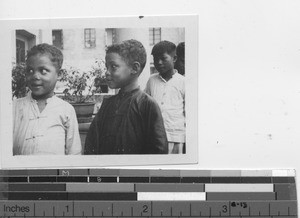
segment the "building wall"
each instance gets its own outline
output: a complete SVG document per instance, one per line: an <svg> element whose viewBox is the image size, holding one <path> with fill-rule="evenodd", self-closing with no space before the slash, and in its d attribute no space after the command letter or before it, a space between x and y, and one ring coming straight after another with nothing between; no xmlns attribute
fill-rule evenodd
<svg viewBox="0 0 300 218"><path fill-rule="evenodd" d="M77 28L75 29L62 29L63 46L62 50L64 58L63 68L70 68L70 67L84 71L88 71L95 65L95 61L99 59L105 60L105 49L107 45L129 39L136 39L142 42L146 49L148 58L145 68L139 79L141 89L144 89L151 72L154 72L153 59L151 52L153 46L150 46L148 29L124 28L126 29L96 29L96 46L93 48L85 48L84 28ZM36 44L44 43L53 44L52 33L52 29L40 29L38 30L25 30L36 36L35 37L35 42L27 40L26 49L29 49ZM185 40L184 28L161 28L161 40L167 40L177 44ZM16 35L16 38L26 41L26 38L22 36ZM13 61L15 61L15 52L13 52ZM15 50L15 41L13 49Z"/></svg>
<svg viewBox="0 0 300 218"><path fill-rule="evenodd" d="M112 29L96 29L96 48L85 48L84 39L84 29L63 29L63 47L62 51L64 55L64 66L70 66L84 70L89 68L93 64L96 59L105 59L105 47L112 43ZM31 29L26 31L36 36L35 42L29 41L23 36L18 35L17 34L15 38L27 41L26 48L29 49L36 44L45 43L52 44L52 29ZM176 44L185 40L184 35L184 28L161 28L161 39L171 41ZM143 38L148 37L145 31L139 31L136 29L128 29L129 31L122 31L127 34L120 36L118 34L118 39L124 40L128 38L134 38L134 35L138 37ZM149 41L143 39L143 43L147 50L149 57L151 52L152 46L149 46ZM135 34L138 32L144 32L145 37L142 37ZM15 43L14 41L13 49L15 50ZM15 52L13 52L14 58L15 60ZM129 34L130 31L134 34ZM118 43L121 40L117 40ZM149 60L152 62L152 59Z"/></svg>
<svg viewBox="0 0 300 218"><path fill-rule="evenodd" d="M39 40L37 41L39 44L42 43L52 44L52 29L40 29L38 32L39 36Z"/></svg>
<svg viewBox="0 0 300 218"><path fill-rule="evenodd" d="M63 45L64 63L63 67L69 67L71 66L83 70L89 70L93 65L97 59L103 59L103 61L105 57L106 35L105 29L96 29L96 48L85 48L84 29L63 29Z"/></svg>
<svg viewBox="0 0 300 218"><path fill-rule="evenodd" d="M164 40L170 41L177 45L178 45L178 43L185 41L185 34L184 28L162 28L161 31L161 39Z"/></svg>

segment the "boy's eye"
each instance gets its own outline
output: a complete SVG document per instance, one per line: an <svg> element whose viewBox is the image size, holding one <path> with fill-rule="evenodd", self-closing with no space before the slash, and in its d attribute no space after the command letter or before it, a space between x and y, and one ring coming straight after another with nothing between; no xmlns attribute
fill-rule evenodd
<svg viewBox="0 0 300 218"><path fill-rule="evenodd" d="M46 69L42 69L41 72L43 75L47 74L48 71Z"/></svg>
<svg viewBox="0 0 300 218"><path fill-rule="evenodd" d="M112 70L116 70L117 69L117 65L111 65L110 68Z"/></svg>
<svg viewBox="0 0 300 218"><path fill-rule="evenodd" d="M33 70L31 69L26 69L27 74L33 74Z"/></svg>

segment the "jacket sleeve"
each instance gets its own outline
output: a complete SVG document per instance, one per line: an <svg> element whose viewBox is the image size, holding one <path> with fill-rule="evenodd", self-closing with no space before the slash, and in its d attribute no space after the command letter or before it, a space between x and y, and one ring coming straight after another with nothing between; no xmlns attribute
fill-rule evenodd
<svg viewBox="0 0 300 218"><path fill-rule="evenodd" d="M84 154L87 155L96 155L98 153L97 148L98 142L97 125L98 113L93 120L89 128L89 130L86 137L84 149Z"/></svg>
<svg viewBox="0 0 300 218"><path fill-rule="evenodd" d="M146 135L147 153L154 154L167 154L168 152L168 145L166 133L160 108L154 99L150 97L146 102L145 106L146 106L145 110L146 122Z"/></svg>

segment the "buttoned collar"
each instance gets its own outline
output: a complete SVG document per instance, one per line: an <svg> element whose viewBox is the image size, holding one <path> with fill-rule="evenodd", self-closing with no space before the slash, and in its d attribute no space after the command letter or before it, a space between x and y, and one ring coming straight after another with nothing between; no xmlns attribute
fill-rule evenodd
<svg viewBox="0 0 300 218"><path fill-rule="evenodd" d="M30 90L27 95L27 97L30 101L31 102L37 104L37 100L32 97L32 93ZM54 100L56 97L55 93L52 97L46 99L46 104L48 104L53 101L54 101Z"/></svg>

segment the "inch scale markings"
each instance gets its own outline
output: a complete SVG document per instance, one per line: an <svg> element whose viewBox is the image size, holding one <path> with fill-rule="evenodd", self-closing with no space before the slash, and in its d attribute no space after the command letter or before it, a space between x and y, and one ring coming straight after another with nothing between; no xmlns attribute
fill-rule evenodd
<svg viewBox="0 0 300 218"><path fill-rule="evenodd" d="M99 208L106 207L107 202L92 201L87 203L93 204L93 207L82 207L81 203L85 203L79 201L69 202L65 202L77 208L79 212L68 213L68 209L63 205L61 206L54 201L47 201L47 205L52 208L52 216L46 215L46 211L41 211L40 206L41 202L36 201L32 202L8 201L0 201L0 206L5 210L1 217L42 217L35 214L43 214L43 217L60 217L56 212L60 211L62 217L141 217L219 217L297 217L297 201L287 201L281 202L287 207L276 208L279 202L267 202L263 201L259 202L242 202L243 204L247 204L248 206L237 208L235 205L239 202L218 202L220 201L212 202L182 202L182 204L175 204L174 202L143 202L139 204L135 201L118 204L121 202L113 202L109 204L111 208L110 213L104 215L103 211L95 210L95 208ZM268 205L271 205L268 213L252 206L259 204L267 206L265 207L268 211ZM229 214L230 210L235 210L233 214ZM202 210L198 207L205 206L206 208ZM166 206L162 208L161 204L165 204ZM176 212L174 208L179 205L180 208L176 208ZM116 214L116 209L121 214ZM221 206L218 210L217 204ZM224 208L228 205L229 205L225 211ZM145 206L147 206L147 210L145 212ZM129 212L128 214L128 208L130 208ZM171 206L170 209L167 205Z"/></svg>
<svg viewBox="0 0 300 218"><path fill-rule="evenodd" d="M244 171L227 171L163 170L110 170L106 169L80 170L73 169L71 170L52 170L38 171L43 174L39 177L37 171L4 171L0 171L0 218L9 217L127 217L211 217L253 217L297 218L297 202L295 178L295 171L254 171L250 172Z"/></svg>

